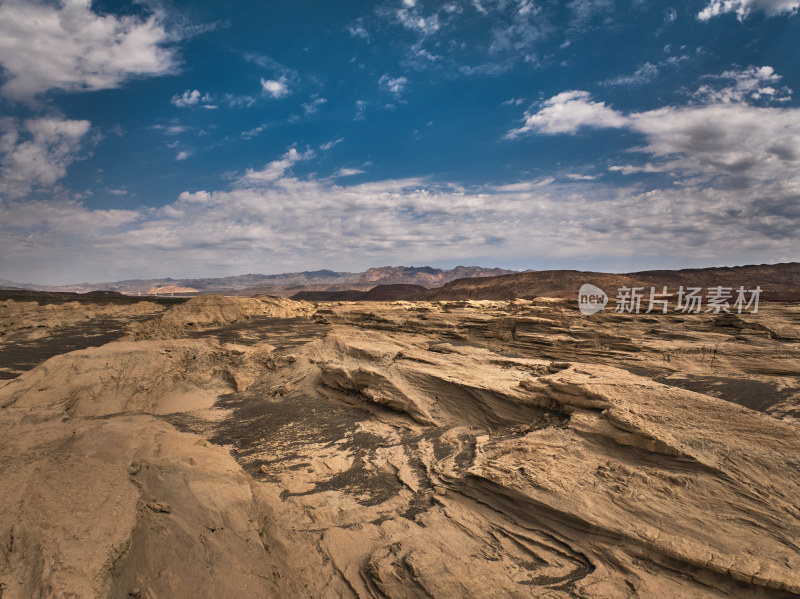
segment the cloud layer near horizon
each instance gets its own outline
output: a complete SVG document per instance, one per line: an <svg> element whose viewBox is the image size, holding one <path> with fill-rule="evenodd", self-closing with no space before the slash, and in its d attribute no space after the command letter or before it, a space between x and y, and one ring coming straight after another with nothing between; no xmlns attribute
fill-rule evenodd
<svg viewBox="0 0 800 599"><path fill-rule="evenodd" d="M134 273L168 273L164 267L180 263L189 271L216 264L220 273L255 263L270 271L323 267L334 262L352 270L395 261L400 254L407 263L427 262L433 254L441 261L480 257L506 264L538 255L553 260L599 255L624 259L634 250L645 263L668 252L713 262L720 253L732 256L754 256L762 260L793 259L796 248L795 224L800 218L796 195L800 179L765 179L759 186L745 185L739 178L748 176L748 168L732 166L722 146L696 149L701 162L684 156L658 165L683 174L679 185L655 192L638 182L623 187L576 179L572 174L502 186L465 187L422 179L388 180L341 186L332 179L295 178L289 169L312 154L294 149L259 170L242 173L226 191L187 191L165 207L130 210L87 210L80 202L49 201L8 204L0 207L0 220L6 223L0 243L21 264L43 251L72 255L77 245L125 262ZM705 116L693 113L676 131L658 131L647 150L655 157L670 157L690 139L693 123L705 123ZM762 178L780 167L781 158L763 148L752 150L757 157L763 149L765 161L752 164ZM728 107L722 117L741 119L743 132L753 123L745 110ZM716 177L736 177L728 185L708 185ZM785 114L774 113L775 128L783 126ZM663 118L675 117L664 110Z"/></svg>

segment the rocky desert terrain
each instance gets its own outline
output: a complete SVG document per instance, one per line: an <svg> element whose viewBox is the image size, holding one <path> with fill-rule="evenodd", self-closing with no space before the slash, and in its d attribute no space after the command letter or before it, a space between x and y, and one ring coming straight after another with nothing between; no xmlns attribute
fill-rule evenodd
<svg viewBox="0 0 800 599"><path fill-rule="evenodd" d="M202 296L171 307L144 302L125 305L2 301L0 309L0 598L44 597L181 598L214 597L437 597L582 597L791 597L800 595L800 305L764 302L756 314L617 314L610 310L583 317L574 300L545 299L360 302L308 302L272 297Z"/></svg>

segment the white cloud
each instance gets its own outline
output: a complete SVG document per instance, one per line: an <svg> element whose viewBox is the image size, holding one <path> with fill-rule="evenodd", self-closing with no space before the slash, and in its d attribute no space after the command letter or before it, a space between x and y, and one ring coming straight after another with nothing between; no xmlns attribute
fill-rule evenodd
<svg viewBox="0 0 800 599"><path fill-rule="evenodd" d="M629 115L629 122L626 126L644 134L649 142L642 151L661 161L660 168L697 177L706 182L726 186L752 187L774 183L788 191L799 182L786 169L796 169L800 157L800 108L786 109L750 106L746 104L712 104L703 106L671 107Z"/></svg>
<svg viewBox="0 0 800 599"><path fill-rule="evenodd" d="M22 123L10 118L0 119L0 195L12 198L20 198L30 193L33 189L46 190L53 186L66 175L67 166L77 158L82 143L91 126L88 120L67 120L60 117L42 117L27 120Z"/></svg>
<svg viewBox="0 0 800 599"><path fill-rule="evenodd" d="M382 89L397 96L400 96L406 87L408 81L406 77L402 76L394 78L389 76L388 74L383 74L379 80L379 84Z"/></svg>
<svg viewBox="0 0 800 599"><path fill-rule="evenodd" d="M473 1L474 11L466 2L427 3L417 2L413 6L407 5L392 8L380 4L374 13L385 22L381 28L388 24L402 27L405 31L397 40L406 55L401 66L417 70L432 69L450 74L457 72L470 76L495 75L506 72L521 61L537 66L542 59L537 47L554 29L542 4L531 0L488 0L484 2ZM469 42L462 34L469 30ZM470 22L477 18L477 23Z"/></svg>
<svg viewBox="0 0 800 599"><path fill-rule="evenodd" d="M348 26L348 30L351 36L355 38L359 38L369 40L369 34L363 24L363 19L359 17L352 25Z"/></svg>
<svg viewBox="0 0 800 599"><path fill-rule="evenodd" d="M199 103L201 98L201 93L197 90L186 90L181 96L175 95L172 98L170 102L177 107L188 107Z"/></svg>
<svg viewBox="0 0 800 599"><path fill-rule="evenodd" d="M129 226L142 217L141 212L129 210L105 210L91 209L74 200L55 200L39 201L27 199L23 201L0 202L0 252L4 259L4 270L26 280L45 284L49 281L64 283L92 279L97 281L98 269L102 267L99 251L103 251L103 257L113 253L113 239L120 231L120 227ZM105 243L110 248L109 253L98 249L98 243ZM124 254L117 252L114 257L123 265L125 261Z"/></svg>
<svg viewBox="0 0 800 599"><path fill-rule="evenodd" d="M608 170L612 172L619 172L624 175L627 175L639 173L661 173L668 169L662 166L657 166L651 163L640 166L627 164L628 165L615 165L609 166Z"/></svg>
<svg viewBox="0 0 800 599"><path fill-rule="evenodd" d="M647 62L641 65L630 75L621 75L601 82L600 84L605 86L626 85L643 85L652 81L657 78L662 68L667 67L677 67L682 63L689 60L689 55L678 55L671 56L655 64ZM665 46L665 52L669 51L667 50Z"/></svg>
<svg viewBox="0 0 800 599"><path fill-rule="evenodd" d="M572 26L578 29L582 29L588 26L596 16L604 17L611 13L614 7L612 0L570 0L569 7L573 13Z"/></svg>
<svg viewBox="0 0 800 599"><path fill-rule="evenodd" d="M256 98L244 95L237 96L229 93L222 96L222 101L232 108L250 108L256 104Z"/></svg>
<svg viewBox="0 0 800 599"><path fill-rule="evenodd" d="M241 137L245 139L251 139L257 136L262 132L268 128L269 124L263 124L261 125L241 133Z"/></svg>
<svg viewBox="0 0 800 599"><path fill-rule="evenodd" d="M310 115L318 111L319 107L328 102L326 98L315 98L310 102L301 104L304 110L305 115Z"/></svg>
<svg viewBox="0 0 800 599"><path fill-rule="evenodd" d="M646 136L647 145L636 150L661 161L643 167L629 166L615 166L610 169L629 174L635 172L661 172L668 171L699 176L706 182L714 180L725 185L743 185L769 181L792 181L785 169L800 160L800 109L759 107L740 102L716 102L698 106L666 107L645 112L624 114L609 108L603 103L591 101L588 92L572 91L562 93L546 101L538 112L527 115L523 126L510 132L507 137L536 133L548 134L573 133L582 127L607 127L633 130ZM770 68L758 70L762 77L776 77Z"/></svg>
<svg viewBox="0 0 800 599"><path fill-rule="evenodd" d="M750 100L759 100L781 102L788 100L793 91L786 87L775 89L782 77L776 74L772 66L764 66L758 67L753 66L738 71L732 70L726 71L719 75L705 78L720 81L725 80L732 81L733 85L718 87L711 85L703 85L694 93L694 97L706 103L718 102L727 103L733 102L738 103Z"/></svg>
<svg viewBox="0 0 800 599"><path fill-rule="evenodd" d="M73 200L58 200L30 201L0 204L0 220L4 225L4 233L11 231L37 230L41 232L58 232L65 235L90 238L94 237L93 230L115 227L138 220L141 216L137 211L123 210L92 210Z"/></svg>
<svg viewBox="0 0 800 599"><path fill-rule="evenodd" d="M438 14L435 13L424 17L421 11L417 10L414 4L405 4L404 8L398 9L395 13L395 17L404 28L415 32L425 36L431 35L438 31L440 27Z"/></svg>
<svg viewBox="0 0 800 599"><path fill-rule="evenodd" d="M336 138L338 139L334 140L321 144L320 147L321 150L325 151L329 150L343 141L343 138Z"/></svg>
<svg viewBox="0 0 800 599"><path fill-rule="evenodd" d="M635 252L656 257L664 248L685 244L695 257L729 261L734 252L763 256L770 251L798 257L792 226L800 224L800 209L785 196L765 201L764 188L713 187L696 182L656 191L636 187L616 188L597 182L594 175L566 174L567 184L550 177L497 186L465 187L416 179L374 181L350 186L323 179L298 180L286 174L294 163L312 156L292 149L257 173L248 171L234 182L231 190L186 192L170 207L182 217L160 223L156 240L175 239L172 251L180 252L197 242L193 232L198 228L209 233L200 250L281 256L286 260L317 260L320 265L340 258L345 250L353 251L368 263L383 263L399 253L409 259L460 258L466 255L523 256L545 252L551 256L625 256ZM643 113L630 117L642 131L651 131L652 146L647 150L656 158L670 158L691 146L692 129L710 115L687 118L682 113L666 115ZM717 148L696 149L692 158L705 151L709 166L733 139L720 139ZM658 132L658 123L677 121L682 132L674 138ZM787 123L778 122L768 125L762 141ZM135 240L147 243L148 231L137 231ZM794 132L789 130L782 141L793 141ZM355 174L348 169L340 169L338 176ZM733 114L725 114L724 121L736 120ZM785 219L776 227L776 218Z"/></svg>
<svg viewBox="0 0 800 599"><path fill-rule="evenodd" d="M645 139L644 145L628 151L648 158L643 164L612 165L609 170L623 174L658 173L672 179L672 187L661 185L656 189L639 193L641 201L656 206L650 217L634 206L627 207L631 212L624 216L605 215L605 221L617 220L624 227L647 225L654 235L666 240L672 230L675 237L672 243L686 240L688 234L692 247L707 247L708 240L716 238L720 244L727 244L730 252L774 246L776 252L785 252L787 241L800 226L800 204L796 201L800 190L800 109L759 106L735 101L663 108L643 112L623 114L591 100L586 92L569 92L552 98L539 113L527 116L525 127L511 132L512 137L522 133L571 133L582 127L614 127L640 133ZM744 245L738 250L730 240L718 239L722 231ZM660 227L656 221L656 213L665 220ZM761 70L761 79L775 75ZM781 255L797 256L796 251ZM623 231L609 225L609 230ZM629 193L624 188L617 193Z"/></svg>
<svg viewBox="0 0 800 599"><path fill-rule="evenodd" d="M539 255L575 268L637 256L638 264L682 261L688 252L696 263L725 263L800 259L795 233L800 223L800 208L797 204L798 169L786 164L781 178L745 188L685 181L656 191L636 184L623 187L585 180L559 182L550 177L504 185L464 186L414 178L345 185L341 180L293 177L289 169L299 161L312 158L312 152L292 149L260 170L247 170L226 189L186 191L168 206L127 211L92 211L76 202L0 203L0 253L24 273L37 273L38 279L106 280L126 277L209 272L209 264L221 274L245 272L255 264L271 264L275 272L327 267L355 270L377 264L442 260L535 261ZM688 118L680 110L674 115L643 114L628 117L651 134L653 160L668 159L687 145L694 148L692 129L711 115ZM785 124L785 110L759 109L766 131L756 139L756 146ZM99 273L96 254L105 256L109 271L123 263L125 270ZM675 121L680 132L674 136L657 130L666 121ZM789 130L781 141L797 144L796 130ZM714 139L720 150L733 139ZM716 148L701 149L712 159ZM719 114L728 122L736 115ZM785 153L779 160L797 160ZM768 118L783 113L775 122Z"/></svg>
<svg viewBox="0 0 800 599"><path fill-rule="evenodd" d="M179 151L176 156L176 161L181 161L186 159L191 155L189 152L185 151Z"/></svg>
<svg viewBox="0 0 800 599"><path fill-rule="evenodd" d="M276 99L285 97L291 94L293 86L296 86L300 80L298 72L288 67L268 56L251 53L245 55L246 59L271 72L271 76L267 77L262 77L260 81L262 88L262 92L272 98Z"/></svg>
<svg viewBox="0 0 800 599"><path fill-rule="evenodd" d="M362 174L366 171L360 169L348 168L340 168L333 177L339 178L337 177L344 177L353 176L358 174Z"/></svg>
<svg viewBox="0 0 800 599"><path fill-rule="evenodd" d="M291 93L288 86L288 81L286 77L282 76L277 80L270 80L262 78L261 81L261 85L264 92L273 98L283 98Z"/></svg>
<svg viewBox="0 0 800 599"><path fill-rule="evenodd" d="M191 130L191 128L187 126L175 123L170 124L157 124L150 127L155 130L160 131L166 135L175 136L187 132Z"/></svg>
<svg viewBox="0 0 800 599"><path fill-rule="evenodd" d="M214 101L211 95L207 93L203 94L198 90L194 90L186 90L181 96L175 95L171 98L170 102L174 105L182 108L195 106L201 103L204 103L204 108L209 108L213 107L207 103Z"/></svg>
<svg viewBox="0 0 800 599"><path fill-rule="evenodd" d="M711 0L708 4L697 16L699 20L704 21L723 14L734 12L741 22L753 12L764 12L767 16L790 15L796 14L800 5L800 0Z"/></svg>
<svg viewBox="0 0 800 599"><path fill-rule="evenodd" d="M515 59L520 58L526 62L536 64L538 60L535 51L536 47L546 36L550 30L540 13L541 9L528 0L520 0L507 7L501 2L491 8L500 11L499 17L491 29L491 40L488 50L496 62L474 67L469 71L461 71L467 74L497 74L509 69Z"/></svg>
<svg viewBox="0 0 800 599"><path fill-rule="evenodd" d="M314 157L314 153L311 149L304 152L298 152L296 148L291 148L278 160L273 161L269 163L261 170L247 169L244 175L238 180L238 184L243 186L264 184L272 182L284 176L287 170L296 162L310 159Z"/></svg>
<svg viewBox="0 0 800 599"><path fill-rule="evenodd" d="M130 16L99 15L91 10L91 0L63 0L45 3L34 0L4 0L0 5L0 64L4 69L5 82L0 89L2 95L17 100L26 100L52 89L72 91L107 89L117 87L132 77L162 75L175 70L176 62L173 50L166 46L171 38L163 24L163 15L158 11L146 18Z"/></svg>
<svg viewBox="0 0 800 599"><path fill-rule="evenodd" d="M622 75L602 82L603 85L635 85L648 83L654 79L658 74L659 70L657 66L646 61L644 64L638 67L632 75Z"/></svg>
<svg viewBox="0 0 800 599"><path fill-rule="evenodd" d="M521 192L530 191L547 186L556 181L555 177L546 177L541 179L529 181L524 181L516 183L502 185L493 187L493 191L502 193L509 192Z"/></svg>
<svg viewBox="0 0 800 599"><path fill-rule="evenodd" d="M612 128L625 126L628 122L624 116L602 102L591 101L589 92L574 90L561 93L545 101L540 110L534 113L526 112L524 124L520 128L510 131L506 137L512 138L536 132L547 134L574 133L581 127Z"/></svg>

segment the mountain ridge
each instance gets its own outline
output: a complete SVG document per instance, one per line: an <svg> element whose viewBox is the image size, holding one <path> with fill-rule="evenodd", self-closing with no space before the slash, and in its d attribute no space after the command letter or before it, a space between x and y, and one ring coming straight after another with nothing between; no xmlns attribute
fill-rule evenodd
<svg viewBox="0 0 800 599"><path fill-rule="evenodd" d="M621 286L644 288L645 296L653 286L658 294L666 285L668 293L675 293L680 286L708 288L720 285L735 289L742 285L750 289L761 286L763 299L786 301L800 300L800 263L789 263L684 269L678 270L654 270L625 273L608 273L572 270L525 271L498 276L455 280L434 288L420 289L384 289L382 285L375 286L368 292L349 289L340 293L304 291L291 297L308 301L343 301L381 299L408 300L507 300L519 298L530 299L537 297L575 298L580 287L586 283L599 287L613 298Z"/></svg>
<svg viewBox="0 0 800 599"><path fill-rule="evenodd" d="M498 276L515 272L507 269L470 266L460 266L450 269L440 269L427 266L385 266L371 268L363 272L336 271L325 269L287 273L271 274L252 273L222 277L194 278L176 278L128 279L116 281L95 283L85 282L59 286L18 283L4 279L0 280L0 287L56 292L114 291L130 294L146 293L150 290L166 286L196 289L200 293L223 293L233 295L254 295L258 294L287 295L310 288L315 291L354 288L364 291L381 284L405 284L435 287L458 279L487 276Z"/></svg>

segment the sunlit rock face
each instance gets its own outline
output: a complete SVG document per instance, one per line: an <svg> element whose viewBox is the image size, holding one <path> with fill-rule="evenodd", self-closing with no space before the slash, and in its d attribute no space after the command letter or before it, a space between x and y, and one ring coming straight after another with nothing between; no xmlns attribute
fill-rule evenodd
<svg viewBox="0 0 800 599"><path fill-rule="evenodd" d="M201 297L168 309L145 303L124 309L0 304L0 361L7 380L0 381L0 581L2 597L69 596L200 597L789 597L800 593L800 511L800 337L800 307L766 302L756 314L619 314L608 310L584 317L574 300L344 302L316 303L270 298ZM74 351L53 353L54 341Z"/></svg>

